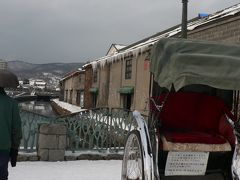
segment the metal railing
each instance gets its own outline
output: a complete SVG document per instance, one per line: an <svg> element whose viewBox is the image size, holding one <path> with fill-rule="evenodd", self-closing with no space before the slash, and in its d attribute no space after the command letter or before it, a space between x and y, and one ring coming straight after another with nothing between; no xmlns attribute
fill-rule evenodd
<svg viewBox="0 0 240 180"><path fill-rule="evenodd" d="M53 121L54 120L50 117L30 111L21 109L20 111L20 115L22 123L22 139L21 143L20 148L21 151L30 152L36 151L37 140L38 130L38 126L43 123L52 123Z"/></svg>
<svg viewBox="0 0 240 180"><path fill-rule="evenodd" d="M20 114L22 119L23 136L22 143L22 150L29 152L36 150L38 128L39 124L46 123L62 123L66 125L67 129L67 149L73 152L77 150L88 150L107 151L116 152L123 149L125 141L129 131L136 128L136 122L133 118L133 112L119 108L98 108L96 109L86 110L81 112L63 116L53 118L42 115L25 110L21 110Z"/></svg>

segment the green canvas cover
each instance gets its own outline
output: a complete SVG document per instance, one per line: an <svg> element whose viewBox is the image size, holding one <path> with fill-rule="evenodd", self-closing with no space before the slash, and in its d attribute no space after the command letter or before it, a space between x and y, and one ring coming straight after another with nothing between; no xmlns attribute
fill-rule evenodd
<svg viewBox="0 0 240 180"><path fill-rule="evenodd" d="M121 94L132 94L134 91L134 87L132 86L124 86L126 87L122 87L117 91Z"/></svg>
<svg viewBox="0 0 240 180"><path fill-rule="evenodd" d="M240 45L221 44L217 42L196 41L196 40L169 38L163 38L156 43L152 48L151 57L150 70L154 75L154 80L158 83L160 87L167 87L170 91L172 84L176 91L183 87L187 85L194 84L201 84L210 86L216 88L230 90L240 90Z"/></svg>
<svg viewBox="0 0 240 180"><path fill-rule="evenodd" d="M98 88L96 87L92 87L88 90L92 93L97 94L98 92Z"/></svg>

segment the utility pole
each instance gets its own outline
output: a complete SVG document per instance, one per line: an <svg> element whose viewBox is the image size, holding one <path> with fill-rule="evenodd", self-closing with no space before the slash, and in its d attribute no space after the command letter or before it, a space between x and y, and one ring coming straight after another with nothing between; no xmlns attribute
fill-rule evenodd
<svg viewBox="0 0 240 180"><path fill-rule="evenodd" d="M188 0L182 0L182 5L183 3L182 8L182 38L187 38L187 18L188 14L187 16L188 10Z"/></svg>

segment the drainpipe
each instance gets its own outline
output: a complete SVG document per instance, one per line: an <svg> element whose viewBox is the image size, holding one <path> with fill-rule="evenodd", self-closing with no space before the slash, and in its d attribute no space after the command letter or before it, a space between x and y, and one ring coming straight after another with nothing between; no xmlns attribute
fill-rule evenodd
<svg viewBox="0 0 240 180"><path fill-rule="evenodd" d="M137 90L136 92L137 87L137 83L138 69L138 62L141 57L143 57L142 53L139 57L138 55L134 58L136 58L136 67L135 80L134 95L132 101L134 102L134 106L133 109L136 109L136 105L137 95Z"/></svg>
<svg viewBox="0 0 240 180"><path fill-rule="evenodd" d="M119 62L121 62L121 70L120 74L121 72L120 84L120 88L121 88L123 84L122 83L124 77L125 79L125 75L123 78L123 66L124 60L126 58L122 58L124 59ZM122 108L124 107L120 107L123 105L123 101L120 93L118 93L118 97L120 98L119 101L120 99L118 107ZM126 66L125 66L124 70L126 71L126 68L125 70Z"/></svg>
<svg viewBox="0 0 240 180"><path fill-rule="evenodd" d="M186 40L187 36L187 18L188 14L187 16L188 8L188 0L182 0L182 5L183 3L182 8L182 38L185 38Z"/></svg>

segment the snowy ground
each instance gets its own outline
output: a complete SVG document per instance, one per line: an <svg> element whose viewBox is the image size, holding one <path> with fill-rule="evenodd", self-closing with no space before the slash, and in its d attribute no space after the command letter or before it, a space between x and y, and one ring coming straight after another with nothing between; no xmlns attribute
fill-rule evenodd
<svg viewBox="0 0 240 180"><path fill-rule="evenodd" d="M75 161L53 162L43 162L39 161L35 162L18 162L16 168L9 167L9 180L97 180L121 180L121 169L122 161L118 160L104 161L92 161L82 160L80 161Z"/></svg>

